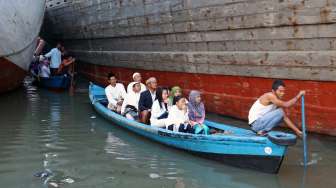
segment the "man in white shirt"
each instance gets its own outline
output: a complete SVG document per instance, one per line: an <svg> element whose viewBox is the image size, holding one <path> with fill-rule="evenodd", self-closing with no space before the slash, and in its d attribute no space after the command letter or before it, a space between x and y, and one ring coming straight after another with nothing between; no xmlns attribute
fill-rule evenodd
<svg viewBox="0 0 336 188"><path fill-rule="evenodd" d="M298 136L302 136L302 133L288 117L283 110L284 108L288 108L292 106L299 100L302 95L305 95L305 91L300 91L295 97L288 101L283 101L283 97L285 94L285 83L281 80L274 80L272 87L272 91L264 94L254 103L249 111L249 115L248 117L250 126L253 131L262 136L267 134L272 129L277 126L283 121L284 121L286 125L294 131Z"/></svg>
<svg viewBox="0 0 336 188"><path fill-rule="evenodd" d="M61 43L58 42L55 48L51 49L51 51L44 55L46 56L44 57L51 58L50 67L50 68L52 75L55 75L62 61L61 60L62 55L61 50L62 46Z"/></svg>
<svg viewBox="0 0 336 188"><path fill-rule="evenodd" d="M126 92L124 87L123 84L119 83L117 83L117 79L115 75L113 73L109 73L108 76L108 80L110 84L105 88L105 93L107 97L109 103L108 104L108 108L120 114L123 101L126 95Z"/></svg>
<svg viewBox="0 0 336 188"><path fill-rule="evenodd" d="M127 87L127 93L129 93L133 91L132 87L134 84L135 83L140 83L141 87L141 89L140 93L146 90L146 86L142 83L141 84L142 78L142 77L140 73L139 72L135 72L132 76L133 80L133 82L129 83L129 85Z"/></svg>

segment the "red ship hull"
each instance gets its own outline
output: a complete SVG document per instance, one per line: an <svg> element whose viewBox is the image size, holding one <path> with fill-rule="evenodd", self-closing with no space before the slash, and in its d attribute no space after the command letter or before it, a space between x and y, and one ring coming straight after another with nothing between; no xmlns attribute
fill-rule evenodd
<svg viewBox="0 0 336 188"><path fill-rule="evenodd" d="M247 119L248 112L251 106L257 97L270 90L273 79L252 77L230 76L220 75L198 74L177 72L155 71L112 67L90 64L81 64L81 72L91 80L102 85L107 85L106 76L108 72L113 72L118 75L119 80L125 84L129 82L132 74L136 71L141 73L144 79L153 76L158 79L159 85L169 86L180 85L186 94L193 89L197 89L203 91L203 98L206 105L207 111L224 115L230 116L241 119ZM302 89L307 91L306 100L306 123L310 132L321 133L336 136L336 116L332 115L336 113L336 100L334 96L336 92L336 86L335 82L319 81L285 80L286 86L286 100L294 96ZM287 110L287 113L298 127L301 121L300 104L297 105Z"/></svg>
<svg viewBox="0 0 336 188"><path fill-rule="evenodd" d="M13 63L4 58L0 58L0 93L6 92L14 89L20 86L21 86L23 80L27 72Z"/></svg>

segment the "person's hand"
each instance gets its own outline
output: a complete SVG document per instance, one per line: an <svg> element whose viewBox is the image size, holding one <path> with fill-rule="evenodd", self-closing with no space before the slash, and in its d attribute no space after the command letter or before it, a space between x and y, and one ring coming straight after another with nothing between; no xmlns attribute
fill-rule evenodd
<svg viewBox="0 0 336 188"><path fill-rule="evenodd" d="M299 93L300 97L301 96L305 95L306 91L305 90L301 90Z"/></svg>
<svg viewBox="0 0 336 188"><path fill-rule="evenodd" d="M195 124L195 122L194 122L190 120L188 122L186 122L192 126L196 125Z"/></svg>
<svg viewBox="0 0 336 188"><path fill-rule="evenodd" d="M185 124L188 124L192 126L194 125L192 121L188 120L189 121L185 121Z"/></svg>
<svg viewBox="0 0 336 188"><path fill-rule="evenodd" d="M303 136L303 133L300 131L295 132L295 134L300 138L304 137Z"/></svg>

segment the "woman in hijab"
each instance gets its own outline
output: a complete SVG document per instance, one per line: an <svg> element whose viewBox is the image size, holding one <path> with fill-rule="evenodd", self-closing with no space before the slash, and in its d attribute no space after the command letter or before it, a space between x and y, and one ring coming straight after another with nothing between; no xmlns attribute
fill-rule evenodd
<svg viewBox="0 0 336 188"><path fill-rule="evenodd" d="M188 109L188 113L189 119L191 122L194 128L195 132L195 134L209 134L209 127L204 124L203 125L205 118L205 109L204 104L201 100L201 94L199 91L193 90L192 90L189 95Z"/></svg>
<svg viewBox="0 0 336 188"><path fill-rule="evenodd" d="M174 101L174 98L178 96L182 96L182 90L179 86L175 86L171 88L169 99L169 106L171 106L175 105L176 101Z"/></svg>

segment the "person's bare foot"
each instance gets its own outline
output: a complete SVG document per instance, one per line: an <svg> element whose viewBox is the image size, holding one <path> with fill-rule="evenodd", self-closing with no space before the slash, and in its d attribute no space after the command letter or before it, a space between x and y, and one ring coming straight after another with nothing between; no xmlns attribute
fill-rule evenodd
<svg viewBox="0 0 336 188"><path fill-rule="evenodd" d="M267 131L258 131L257 134L259 136L266 136L267 135Z"/></svg>

